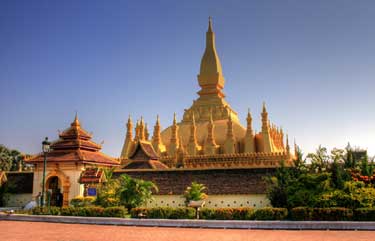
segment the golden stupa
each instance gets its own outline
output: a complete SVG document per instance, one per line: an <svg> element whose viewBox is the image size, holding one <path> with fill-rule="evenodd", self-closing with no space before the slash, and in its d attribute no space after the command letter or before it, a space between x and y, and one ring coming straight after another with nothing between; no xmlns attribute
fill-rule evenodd
<svg viewBox="0 0 375 241"><path fill-rule="evenodd" d="M178 122L175 113L172 124L162 131L158 116L155 124L152 138L149 137L147 126L142 118L136 124L134 137L132 133L133 124L130 116L127 123L127 132L121 155L122 164L125 166L134 160L146 159L156 153L158 160L170 168L232 168L255 167L277 167L283 159L288 164L294 158L290 153L288 141L284 144L284 134L282 129L270 124L265 104L261 113L262 127L260 132L254 133L252 126L252 117L249 110L246 119L247 127L241 125L236 111L226 102L223 90L225 82L219 57L216 50L215 41L211 17L206 34L206 47L201 62L198 78L200 89L198 99L194 100L192 106L184 111L182 120ZM148 146L143 153L134 153L135 146L141 141L143 146Z"/></svg>

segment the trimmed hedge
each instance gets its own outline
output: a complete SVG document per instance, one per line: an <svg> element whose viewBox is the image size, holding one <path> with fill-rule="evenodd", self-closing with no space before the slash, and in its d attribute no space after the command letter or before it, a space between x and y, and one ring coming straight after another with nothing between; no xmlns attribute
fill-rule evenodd
<svg viewBox="0 0 375 241"><path fill-rule="evenodd" d="M359 221L375 221L375 208L357 208L359 209L355 209L353 214L354 220Z"/></svg>
<svg viewBox="0 0 375 241"><path fill-rule="evenodd" d="M202 208L200 211L200 219L217 220L279 220L283 220L287 217L288 213L287 209L283 208L263 208L259 209L247 208ZM159 208L135 208L130 211L131 217L136 218L166 219L191 219L195 218L195 210L192 208L177 208L161 207Z"/></svg>
<svg viewBox="0 0 375 241"><path fill-rule="evenodd" d="M285 208L272 208L268 207L270 208L262 208L256 209L255 213L254 214L254 219L257 220L283 220L287 218L288 214L288 210Z"/></svg>
<svg viewBox="0 0 375 241"><path fill-rule="evenodd" d="M336 208L318 208L299 207L291 209L289 219L299 221L348 221L352 220L359 221L375 221L375 208L361 208L353 210L346 208L334 207ZM214 220L285 220L289 214L286 208L262 208L258 209L248 208L202 208L200 211L200 218ZM123 207L109 207L107 208L91 206L92 207L46 207L42 208L38 207L26 212L35 215L50 215L73 216L100 217L116 217L125 218L128 210ZM130 212L132 218L174 219L195 219L195 209L191 208L176 208L162 207L160 208L133 208Z"/></svg>
<svg viewBox="0 0 375 241"><path fill-rule="evenodd" d="M253 208L202 208L200 211L200 217L201 219L222 220L253 220L254 210Z"/></svg>
<svg viewBox="0 0 375 241"><path fill-rule="evenodd" d="M96 217L125 217L127 213L127 210L123 207L109 207L107 208L91 206L89 207L61 207L63 208L57 207L42 207L44 208L37 207L33 208L30 212L31 214L36 215L50 215L73 216Z"/></svg>
<svg viewBox="0 0 375 241"><path fill-rule="evenodd" d="M128 213L126 208L122 207L106 207L108 208L104 208L103 213L103 217L114 217L125 218L127 214Z"/></svg>
<svg viewBox="0 0 375 241"><path fill-rule="evenodd" d="M132 218L140 218L159 219L194 219L195 217L195 209L191 208L175 208L165 207L161 207L159 208L135 208L131 209L130 213Z"/></svg>
<svg viewBox="0 0 375 241"><path fill-rule="evenodd" d="M348 221L353 220L353 210L346 208L337 207L331 208L316 208L300 207L296 207L298 208L293 208L291 211L291 217L293 220L304 221Z"/></svg>

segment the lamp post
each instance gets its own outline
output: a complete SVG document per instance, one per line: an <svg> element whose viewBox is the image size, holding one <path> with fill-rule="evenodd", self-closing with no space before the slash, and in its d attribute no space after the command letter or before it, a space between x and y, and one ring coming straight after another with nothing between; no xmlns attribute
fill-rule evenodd
<svg viewBox="0 0 375 241"><path fill-rule="evenodd" d="M50 144L52 144L48 141L48 137L45 137L45 139L42 143L42 149L44 156L44 160L43 175L42 188L41 203L41 207L45 206L44 205L45 187L45 180L46 168L47 158L47 154L50 150Z"/></svg>

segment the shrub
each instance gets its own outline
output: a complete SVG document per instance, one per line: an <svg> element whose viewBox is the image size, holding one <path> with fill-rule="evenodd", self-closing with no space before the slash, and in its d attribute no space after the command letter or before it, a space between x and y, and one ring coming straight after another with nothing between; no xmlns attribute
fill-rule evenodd
<svg viewBox="0 0 375 241"><path fill-rule="evenodd" d="M353 218L353 212L351 209L338 207L332 208L316 208L300 207L296 207L298 208L293 208L291 211L291 216L293 220L302 220L307 221L305 220L324 221L345 221L352 220Z"/></svg>
<svg viewBox="0 0 375 241"><path fill-rule="evenodd" d="M200 216L202 219L223 220L249 220L253 219L254 209L250 208L215 208L217 209L209 208L202 208L200 212Z"/></svg>
<svg viewBox="0 0 375 241"><path fill-rule="evenodd" d="M104 208L103 215L105 217L118 217L123 218L125 217L127 213L127 209L126 209L123 207L106 207L108 208Z"/></svg>
<svg viewBox="0 0 375 241"><path fill-rule="evenodd" d="M252 208L236 208L232 210L233 219L236 220L250 220L254 219L254 209Z"/></svg>
<svg viewBox="0 0 375 241"><path fill-rule="evenodd" d="M296 207L291 210L291 217L293 220L300 221L307 221L312 220L312 218L313 208L305 207Z"/></svg>
<svg viewBox="0 0 375 241"><path fill-rule="evenodd" d="M86 197L78 196L74 198L70 201L70 204L75 207L81 207L92 206L95 200L95 197L88 196Z"/></svg>
<svg viewBox="0 0 375 241"><path fill-rule="evenodd" d="M215 219L215 212L216 214L215 210L217 209L209 208L202 208L200 211L200 218L203 219L208 219L210 220Z"/></svg>
<svg viewBox="0 0 375 241"><path fill-rule="evenodd" d="M41 208L42 207L36 207L32 209L31 208L30 213L33 215L60 215L61 211L61 208L59 207L45 207Z"/></svg>
<svg viewBox="0 0 375 241"><path fill-rule="evenodd" d="M343 221L352 220L353 215L353 211L351 209L345 208L336 207L334 208L314 208L312 214L312 220L317 221Z"/></svg>
<svg viewBox="0 0 375 241"><path fill-rule="evenodd" d="M89 207L65 207L61 208L57 207L49 207L51 208L46 207L42 208L38 207L34 208L30 211L31 214L36 215L54 215L71 216L75 216L98 217L125 217L127 213L127 210L123 207L111 207L107 208L91 206Z"/></svg>
<svg viewBox="0 0 375 241"><path fill-rule="evenodd" d="M171 213L170 214L169 219L194 219L195 217L195 209L193 208L173 208Z"/></svg>
<svg viewBox="0 0 375 241"><path fill-rule="evenodd" d="M61 210L61 215L64 216L79 216L79 208L71 207L62 207Z"/></svg>
<svg viewBox="0 0 375 241"><path fill-rule="evenodd" d="M139 218L144 217L142 218L159 219L191 219L195 218L195 209L191 208L177 208L163 207L159 207L157 208L135 208L131 209L130 213L132 218Z"/></svg>
<svg viewBox="0 0 375 241"><path fill-rule="evenodd" d="M254 213L254 219L257 220L283 220L287 217L288 213L288 210L285 208L259 208L261 209L256 209Z"/></svg>
<svg viewBox="0 0 375 241"><path fill-rule="evenodd" d="M77 208L78 214L78 216L95 217L101 217L103 216L104 208L102 207L79 207L81 208Z"/></svg>
<svg viewBox="0 0 375 241"><path fill-rule="evenodd" d="M359 208L354 210L353 219L357 221L375 221L375 208Z"/></svg>
<svg viewBox="0 0 375 241"><path fill-rule="evenodd" d="M132 218L138 218L145 217L145 219L148 215L148 210L150 209L146 208L133 208L130 210L130 214Z"/></svg>

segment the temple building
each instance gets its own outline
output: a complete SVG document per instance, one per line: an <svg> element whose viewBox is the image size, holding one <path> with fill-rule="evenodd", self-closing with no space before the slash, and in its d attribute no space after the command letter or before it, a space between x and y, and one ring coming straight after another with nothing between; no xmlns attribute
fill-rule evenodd
<svg viewBox="0 0 375 241"><path fill-rule="evenodd" d="M201 61L198 82L201 89L197 92L199 96L188 109L184 111L182 120L178 122L175 113L173 118L172 125L162 130L158 116L155 124L152 138L150 137L144 120L137 121L135 127L135 136L132 132L133 124L130 116L127 123L127 130L125 140L121 154L122 165L126 168L130 168L129 163L133 161L131 154L139 146L138 142L147 143L153 148L152 153L157 153L159 161L170 168L211 168L244 167L277 167L282 159L288 164L293 157L290 153L288 141L284 134L283 130L270 122L265 103L263 105L261 116L262 125L260 132L255 133L252 124L253 116L248 110L245 127L241 124L237 113L225 99L224 88L225 82L220 61L215 47L215 35L210 17L206 37L206 47Z"/></svg>
<svg viewBox="0 0 375 241"><path fill-rule="evenodd" d="M59 134L59 139L51 143L51 151L47 153L46 180L45 189L51 191L51 205L54 205L54 198L57 192L63 193L63 206L68 205L70 200L77 196L84 196L86 182L82 182L82 176L86 177L88 173L84 174L86 169L90 171L94 168L119 166L119 161L100 152L102 146L92 141L92 135L83 129L76 115L74 120L68 128ZM25 161L27 163L34 164L33 187L33 192L32 196L35 197L42 191L43 165L44 161L44 153L33 156ZM97 172L98 179L101 180Z"/></svg>
<svg viewBox="0 0 375 241"><path fill-rule="evenodd" d="M236 112L225 99L224 89L225 83L222 68L215 44L215 35L210 17L206 37L206 46L201 62L198 78L199 87L198 97L188 109L184 110L182 118L179 122L175 113L170 127L162 129L158 115L151 136L143 118L133 123L130 115L127 122L125 139L120 158L122 166L115 171L115 175L126 174L136 178L152 181L159 187L159 192L154 196L154 200L147 203L147 207L158 207L162 206L177 207L184 206L183 192L193 181L204 184L207 188L208 199L206 201L206 207L264 207L270 205L266 195L266 184L263 177L273 174L283 160L287 165L291 165L294 156L290 151L288 139L283 130L270 122L268 112L264 103L260 115L262 125L260 132L255 132L253 128L253 115L248 111L246 121L246 127L242 125Z"/></svg>

